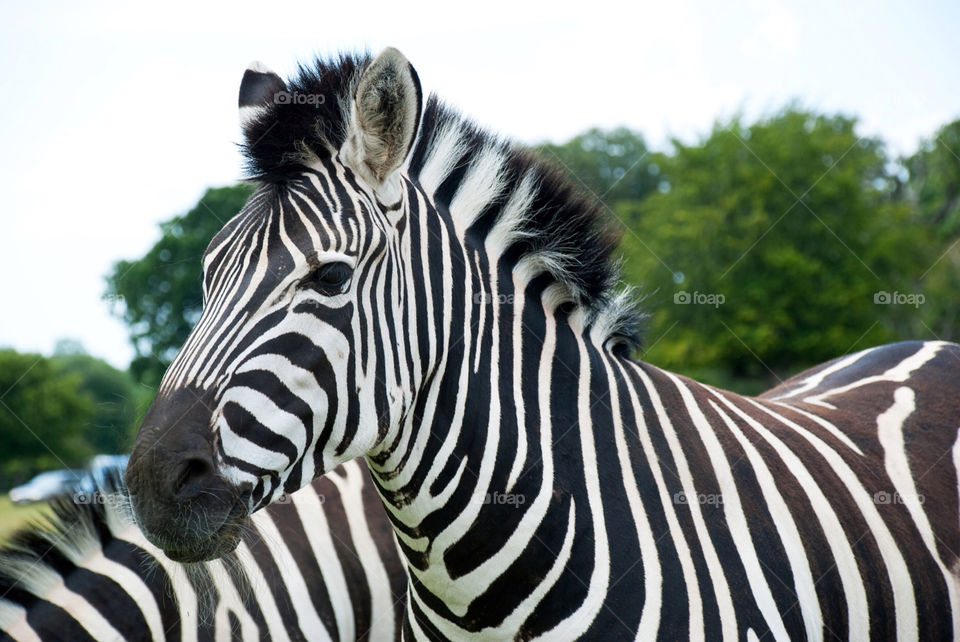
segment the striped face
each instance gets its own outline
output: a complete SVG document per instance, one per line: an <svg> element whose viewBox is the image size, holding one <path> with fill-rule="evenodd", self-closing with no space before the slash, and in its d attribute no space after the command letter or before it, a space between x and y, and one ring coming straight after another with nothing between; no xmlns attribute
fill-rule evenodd
<svg viewBox="0 0 960 642"><path fill-rule="evenodd" d="M399 423L415 387L394 363L394 355L410 353L396 322L408 319L404 295L410 284L400 256L409 184L398 170L413 142L419 116L420 89L409 63L396 50L387 50L370 63L356 82L355 103L344 116L346 136L336 150L304 151L279 177L269 173L243 210L214 237L203 258L204 313L169 369L137 438L126 475L135 514L146 536L175 560L196 561L220 556L237 545L245 516L288 492L294 491L342 462L372 451ZM258 66L247 70L241 90L241 116L250 146L263 139L256 127L274 128L257 120L283 81Z"/></svg>
<svg viewBox="0 0 960 642"><path fill-rule="evenodd" d="M397 233L370 197L357 187L349 170L329 161L279 187L266 187L255 193L243 211L212 240L203 260L205 301L204 313L162 382L160 396L191 388L210 401L209 429L215 434L217 468L233 485L251 487L250 506L252 510L296 489L341 462L360 455L372 446L378 435L378 417L387 417L390 409L377 404L388 396L380 383L367 375L374 368L363 340L363 329L379 325L363 313L372 307L361 299L376 296L378 275L394 271L385 265L394 253L387 250Z"/></svg>
<svg viewBox="0 0 960 642"><path fill-rule="evenodd" d="M208 533L211 512L232 505L227 521L241 517L301 487L338 464L368 452L398 422L408 399L396 376L384 369L381 338L387 332L393 345L403 349L404 336L386 327L385 322L405 316L398 286L398 226L356 183L349 169L328 160L280 185L261 188L211 242L203 258L205 303L202 316L163 379L156 401L145 419L130 464L174 488L174 496L196 497L178 510L157 510L156 506L171 503L156 499L137 514L149 534L150 515L166 515L158 527L160 547L183 558L178 535L166 533L165 524L187 523L200 533ZM142 477L129 477L135 496L160 494L144 486ZM219 496L211 507L202 503L211 489Z"/></svg>

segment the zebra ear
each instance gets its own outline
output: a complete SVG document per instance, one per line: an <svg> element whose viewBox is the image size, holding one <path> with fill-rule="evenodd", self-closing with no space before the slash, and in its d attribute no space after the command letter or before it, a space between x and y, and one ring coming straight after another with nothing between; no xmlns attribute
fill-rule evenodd
<svg viewBox="0 0 960 642"><path fill-rule="evenodd" d="M341 156L352 169L369 181L374 188L382 186L396 169L402 165L412 146L419 124L422 106L422 92L418 76L406 57L395 48L385 48L363 72L357 87L347 138Z"/></svg>
<svg viewBox="0 0 960 642"><path fill-rule="evenodd" d="M277 104L277 95L287 93L287 87L281 78L261 63L253 61L245 71L241 83L238 98L240 123L245 135L249 134L251 125L256 122L260 115L268 109L270 105Z"/></svg>

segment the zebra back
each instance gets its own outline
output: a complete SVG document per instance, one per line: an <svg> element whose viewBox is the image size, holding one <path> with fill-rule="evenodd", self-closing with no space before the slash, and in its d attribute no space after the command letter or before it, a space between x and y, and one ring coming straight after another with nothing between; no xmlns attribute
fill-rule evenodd
<svg viewBox="0 0 960 642"><path fill-rule="evenodd" d="M318 481L251 517L238 550L214 561L196 564L175 563L147 541L132 520L120 471L106 476L106 480L92 496L61 497L51 502L53 517L20 530L0 552L0 639L33 640L65 640L362 639L397 639L407 581L390 526L365 467L353 461L337 469L328 479Z"/></svg>

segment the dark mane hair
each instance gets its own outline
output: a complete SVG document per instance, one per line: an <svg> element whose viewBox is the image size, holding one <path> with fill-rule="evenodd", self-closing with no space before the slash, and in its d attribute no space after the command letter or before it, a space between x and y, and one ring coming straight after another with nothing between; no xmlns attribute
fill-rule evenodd
<svg viewBox="0 0 960 642"><path fill-rule="evenodd" d="M19 530L0 548L0 597L16 591L27 591L34 594L46 593L45 580L72 566L71 560L80 557L93 550L102 548L104 543L114 538L113 530L126 507L126 496L121 469L106 471L97 491L91 496L84 493L57 496L48 502L52 515L35 519Z"/></svg>
<svg viewBox="0 0 960 642"><path fill-rule="evenodd" d="M154 579L159 582L188 581L198 600L198 617L202 622L212 621L217 581L207 563L175 563L178 575L171 575L160 569L152 548L144 539L140 542L128 539L134 532L139 540L143 537L135 523L129 501L129 494L123 479L123 467L106 469L94 482L95 492L58 495L47 502L53 514L37 518L15 532L11 538L0 547L0 633L10 624L8 618L16 616L18 606L27 609L81 567L81 561L92 556L109 556L108 549L119 541L134 557L137 568L133 570L148 582ZM251 587L234 551L219 559L240 590L245 600Z"/></svg>
<svg viewBox="0 0 960 642"><path fill-rule="evenodd" d="M615 292L620 281L620 264L613 256L620 237L604 207L593 195L580 188L562 171L530 150L485 131L431 94L425 106L412 153L407 160L408 175L438 203L448 208L473 171L491 173L487 180L497 187L466 227L466 236L482 241L503 219L505 205L522 189L526 190L523 217L509 223L508 247L503 257L512 267L531 259L565 288L566 299L587 312L587 322L602 327L603 338L625 353L639 346L641 315L629 291ZM317 59L311 66L300 65L298 74L287 82L288 92L324 96L321 103L270 104L247 131L248 143L243 146L250 178L269 183L281 182L316 157L333 157L344 143L351 113L351 102L362 72L372 59L367 53L358 55L343 54L329 61ZM433 159L446 165L442 179L431 185L421 175ZM496 161L480 167L477 160L483 155Z"/></svg>
<svg viewBox="0 0 960 642"><path fill-rule="evenodd" d="M300 64L296 75L286 81L287 89L290 94L316 97L308 102L291 101L279 104L275 101L269 105L268 112L247 127L247 141L242 147L246 160L246 169L249 177L264 182L279 182L297 171L310 155L331 156L343 145L350 118L350 105L362 72L372 60L369 53L353 54L343 53L331 60L317 59L310 65Z"/></svg>

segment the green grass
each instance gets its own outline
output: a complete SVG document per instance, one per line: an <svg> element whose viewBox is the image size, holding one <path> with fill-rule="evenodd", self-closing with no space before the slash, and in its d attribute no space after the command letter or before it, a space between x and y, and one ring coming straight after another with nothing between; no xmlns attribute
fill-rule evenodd
<svg viewBox="0 0 960 642"><path fill-rule="evenodd" d="M32 518L51 514L46 503L42 503L23 505L15 505L6 494L1 494L0 499L0 545L4 542L17 530L28 523Z"/></svg>

